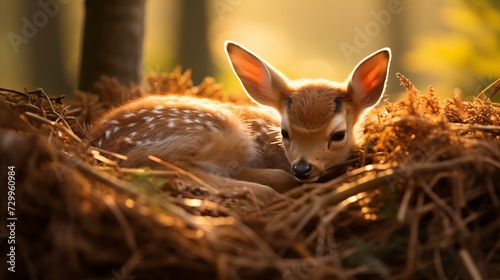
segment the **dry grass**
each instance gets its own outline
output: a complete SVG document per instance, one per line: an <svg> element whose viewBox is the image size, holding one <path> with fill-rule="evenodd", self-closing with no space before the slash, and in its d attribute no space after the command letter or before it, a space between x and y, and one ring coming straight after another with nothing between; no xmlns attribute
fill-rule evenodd
<svg viewBox="0 0 500 280"><path fill-rule="evenodd" d="M201 86L193 87L189 74L176 69L174 73L149 75L149 89L125 88L105 77L97 86L100 90L96 96L80 93L70 109L62 103L62 98L50 98L43 91L23 92L0 90L0 128L1 170L16 166L17 266L16 279L109 279L132 276L136 279L477 279L495 279L500 273L500 108L483 93L471 102L438 99L431 88L423 95L402 75L398 76L409 93L400 101L386 104L386 108L372 114L366 124L366 141L349 163L348 173L324 183L308 184L294 189L265 207L242 204L243 199L252 200L248 193L217 193L182 170L167 168L163 171L119 168L122 155L91 149L82 139L89 124L106 109L125 100L152 92L157 93L178 92L232 101L213 80L207 78ZM1 221L6 221L5 211L0 211ZM2 181L6 181L6 172L1 172Z"/></svg>

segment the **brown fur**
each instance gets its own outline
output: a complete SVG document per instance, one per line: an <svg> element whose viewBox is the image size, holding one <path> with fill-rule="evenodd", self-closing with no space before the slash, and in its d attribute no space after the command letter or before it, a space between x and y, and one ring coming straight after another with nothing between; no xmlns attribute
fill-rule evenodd
<svg viewBox="0 0 500 280"><path fill-rule="evenodd" d="M334 99L342 96L342 91L330 83L323 82L317 83L312 81L301 87L294 93L290 94L290 105L286 107L289 123L293 129L313 131L322 129L328 125L333 117L336 105Z"/></svg>

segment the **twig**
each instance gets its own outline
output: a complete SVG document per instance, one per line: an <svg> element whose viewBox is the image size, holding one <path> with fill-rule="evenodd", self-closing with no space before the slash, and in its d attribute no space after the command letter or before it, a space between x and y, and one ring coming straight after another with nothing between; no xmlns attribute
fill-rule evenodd
<svg viewBox="0 0 500 280"><path fill-rule="evenodd" d="M91 152L92 154L94 150L95 151L99 153L110 155L118 159L123 160L127 160L128 158L127 156L113 152L99 148L92 146L91 148Z"/></svg>
<svg viewBox="0 0 500 280"><path fill-rule="evenodd" d="M472 280L482 280L483 278L480 273L479 270L473 260L468 250L467 250L463 248L459 250L458 254L470 276Z"/></svg>
<svg viewBox="0 0 500 280"><path fill-rule="evenodd" d="M188 177L194 181L207 189L211 191L216 195L217 195L221 192L203 181L193 174L184 170L183 169L176 166L167 162L166 162L159 158L151 155L148 155L148 159L149 159L160 164L165 166L173 170L182 175L184 175Z"/></svg>
<svg viewBox="0 0 500 280"><path fill-rule="evenodd" d="M141 173L151 175L169 177L176 177L178 173L174 171L162 170L148 170L140 168L120 168L120 172L124 174L134 174ZM103 167L97 167L101 170L108 171L114 171L115 169L114 168L102 166Z"/></svg>
<svg viewBox="0 0 500 280"><path fill-rule="evenodd" d="M413 195L414 185L412 182L411 185L407 187L404 193L401 201L400 206L397 213L397 218L396 220L401 223L404 221L408 208L409 203L412 196Z"/></svg>
<svg viewBox="0 0 500 280"><path fill-rule="evenodd" d="M442 264L441 255L439 247L435 247L433 250L433 256L434 254L433 260L435 269L438 276L440 280L446 280L447 278L444 270Z"/></svg>
<svg viewBox="0 0 500 280"><path fill-rule="evenodd" d="M496 134L500 134L500 126L495 126L479 125L475 124L473 125L457 123L452 123L450 129L463 130L477 130L484 131Z"/></svg>
<svg viewBox="0 0 500 280"><path fill-rule="evenodd" d="M55 126L55 122L49 120L36 114L29 112L25 112L24 114L29 117L33 119L35 119L41 122L48 124L52 126Z"/></svg>
<svg viewBox="0 0 500 280"><path fill-rule="evenodd" d="M58 156L60 160L72 166L73 166L83 174L90 177L95 180L107 185L117 190L126 194L134 197L138 196L138 193L134 191L135 187L129 183L116 178L101 171L76 158L72 157L66 155L59 151Z"/></svg>
<svg viewBox="0 0 500 280"><path fill-rule="evenodd" d="M20 95L29 99L29 94L24 92L19 91L12 89L0 88L0 91L3 91L13 93Z"/></svg>
<svg viewBox="0 0 500 280"><path fill-rule="evenodd" d="M421 215L417 215L417 216L413 218L410 224L410 234L408 244L407 255L407 259L406 263L405 272L407 276L411 276L415 270L415 266L417 262L417 257L419 241L419 230ZM421 192L417 198L417 208L421 207L424 203L423 199L424 197Z"/></svg>
<svg viewBox="0 0 500 280"><path fill-rule="evenodd" d="M42 117L36 114L29 112L25 112L24 114L29 117L31 118L50 125L57 128L61 128L65 133L78 142L80 142L81 144L82 140L71 130L71 128L61 125L61 124Z"/></svg>
<svg viewBox="0 0 500 280"><path fill-rule="evenodd" d="M425 180L419 179L419 184L426 194L443 210L447 213L450 217L458 226L460 230L465 236L466 237L470 236L470 232L467 228L462 220L457 215L450 206L443 201L436 193L432 191L431 186L430 188L431 185L424 181ZM433 181L437 182L439 178L440 179L445 176L440 176L440 174L439 174L433 178ZM434 185L436 184L431 184Z"/></svg>
<svg viewBox="0 0 500 280"><path fill-rule="evenodd" d="M488 86L482 91L481 90L480 95L486 96L486 92L490 89L498 84L500 84L500 78L499 78ZM493 98L500 89L500 87L496 87L495 89L490 96L490 99L494 99Z"/></svg>
<svg viewBox="0 0 500 280"><path fill-rule="evenodd" d="M45 98L48 102L52 113L56 114L58 116L58 120L61 120L67 128L70 128L69 124L67 123L62 115L57 112L53 106L52 101L48 95L43 91L44 90L40 88L37 90L29 93L37 93L41 94L43 98Z"/></svg>

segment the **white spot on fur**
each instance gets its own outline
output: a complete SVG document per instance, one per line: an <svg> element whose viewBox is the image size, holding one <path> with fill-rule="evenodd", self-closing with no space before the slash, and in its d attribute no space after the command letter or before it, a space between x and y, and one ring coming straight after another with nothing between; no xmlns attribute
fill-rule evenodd
<svg viewBox="0 0 500 280"><path fill-rule="evenodd" d="M112 132L111 130L107 130L105 133L105 139L108 139L110 136Z"/></svg>
<svg viewBox="0 0 500 280"><path fill-rule="evenodd" d="M116 128L115 126L112 133L115 133L121 129L121 127L120 126L116 126Z"/></svg>
<svg viewBox="0 0 500 280"><path fill-rule="evenodd" d="M217 115L217 116L220 120L225 121L226 119L226 117L224 115L220 114Z"/></svg>
<svg viewBox="0 0 500 280"><path fill-rule="evenodd" d="M164 106L160 105L158 105L154 107L154 110L152 110L152 113L158 114L162 114L164 112L162 111L164 108Z"/></svg>
<svg viewBox="0 0 500 280"><path fill-rule="evenodd" d="M132 123L128 124L128 127L133 127L137 124L135 123Z"/></svg>
<svg viewBox="0 0 500 280"><path fill-rule="evenodd" d="M103 139L104 138L100 138L100 139L97 144L97 147L101 147Z"/></svg>
<svg viewBox="0 0 500 280"><path fill-rule="evenodd" d="M137 135L137 132L135 131L129 134L131 135L128 136L133 137Z"/></svg>
<svg viewBox="0 0 500 280"><path fill-rule="evenodd" d="M117 125L120 123L116 120L112 120L111 122L110 120L110 124Z"/></svg>
<svg viewBox="0 0 500 280"><path fill-rule="evenodd" d="M142 109L137 112L141 114L146 112L149 110L145 109Z"/></svg>
<svg viewBox="0 0 500 280"><path fill-rule="evenodd" d="M148 127L150 128L148 129L152 129L157 125L153 123L152 123L151 124L150 123Z"/></svg>
<svg viewBox="0 0 500 280"><path fill-rule="evenodd" d="M209 121L205 122L205 123L210 130L216 130L216 129L213 123Z"/></svg>
<svg viewBox="0 0 500 280"><path fill-rule="evenodd" d="M175 126L175 122L171 120L171 122L170 120L167 126L170 128L176 127Z"/></svg>
<svg viewBox="0 0 500 280"><path fill-rule="evenodd" d="M156 117L151 117L147 116L142 119L145 120L146 123L148 123L152 122L155 118Z"/></svg>
<svg viewBox="0 0 500 280"><path fill-rule="evenodd" d="M130 144L134 144L133 140L129 137L125 137L124 140L126 143Z"/></svg>
<svg viewBox="0 0 500 280"><path fill-rule="evenodd" d="M134 117L136 115L132 113L128 113L124 115L123 114L123 118L127 119L128 118Z"/></svg>

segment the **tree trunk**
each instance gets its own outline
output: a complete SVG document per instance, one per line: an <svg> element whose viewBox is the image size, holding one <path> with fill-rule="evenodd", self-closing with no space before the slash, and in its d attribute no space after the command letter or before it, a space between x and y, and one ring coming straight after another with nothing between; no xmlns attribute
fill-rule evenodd
<svg viewBox="0 0 500 280"><path fill-rule="evenodd" d="M180 59L179 64L184 68L188 68L192 69L192 79L195 85L196 84L200 83L205 76L213 76L213 68L209 50L207 34L208 23L207 14L207 2L198 0L183 0L181 3L181 12L180 53Z"/></svg>
<svg viewBox="0 0 500 280"><path fill-rule="evenodd" d="M65 74L64 65L64 60L60 30L60 25L63 23L57 13L52 17L44 11L37 1L21 2L18 5L24 5L23 15L40 15L37 17L26 16L35 29L34 36L27 45L20 46L20 51L19 56L27 56L29 63L28 71L30 84L26 84L31 90L41 87L47 92L55 95L64 94L71 94L71 87ZM61 8L56 2L58 13Z"/></svg>
<svg viewBox="0 0 500 280"><path fill-rule="evenodd" d="M86 10L82 56L79 89L83 91L91 91L93 84L98 80L101 75L111 76L117 78L119 82L127 86L131 84L141 84L142 80L142 61L145 7L145 0L85 0Z"/></svg>

